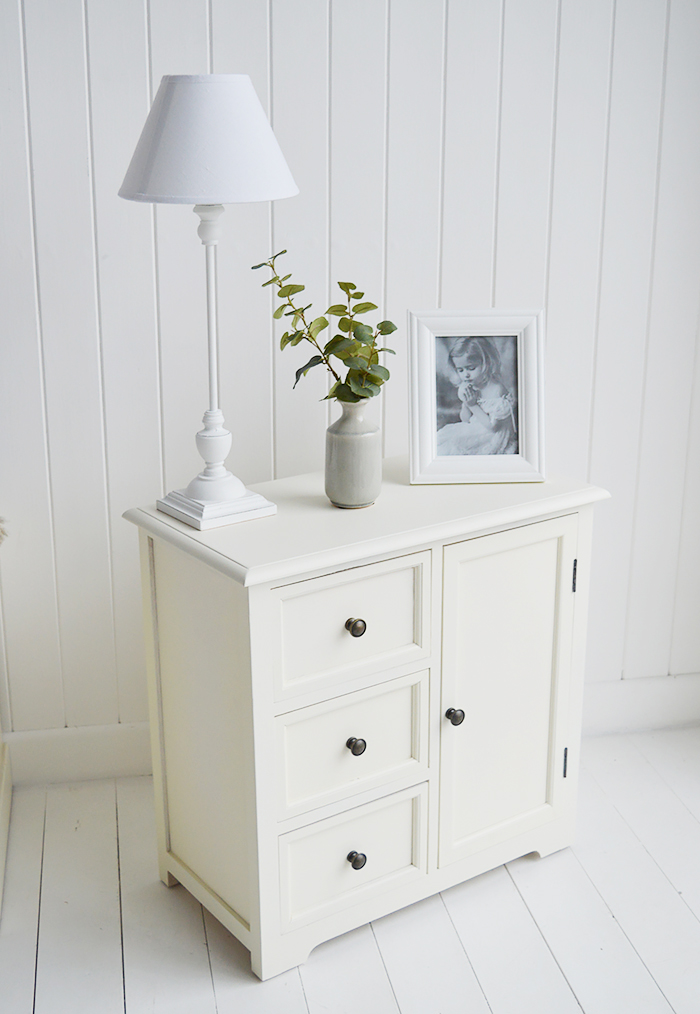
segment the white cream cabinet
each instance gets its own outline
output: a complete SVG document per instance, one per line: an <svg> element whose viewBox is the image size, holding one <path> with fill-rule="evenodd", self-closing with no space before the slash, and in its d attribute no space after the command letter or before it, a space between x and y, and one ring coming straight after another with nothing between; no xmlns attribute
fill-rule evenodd
<svg viewBox="0 0 700 1014"><path fill-rule="evenodd" d="M133 509L124 516L140 527L161 879L181 883L249 948L254 973L265 979L303 962L316 944L526 853L545 855L571 842L574 828L592 506L606 492L571 480L487 485L410 486L405 462L386 461L382 493L374 507L342 511L327 503L320 474L285 479L256 487L279 507L275 516L199 533L153 508Z"/></svg>

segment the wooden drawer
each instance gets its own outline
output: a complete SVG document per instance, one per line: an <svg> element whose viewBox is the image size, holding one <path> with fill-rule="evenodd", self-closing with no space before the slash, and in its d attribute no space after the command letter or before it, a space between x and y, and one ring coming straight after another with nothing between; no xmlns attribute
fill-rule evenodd
<svg viewBox="0 0 700 1014"><path fill-rule="evenodd" d="M427 783L418 785L281 836L279 840L280 846L281 915L283 928L290 929L308 923L359 902L382 891L392 889L426 873L427 830L426 821ZM366 856L366 862L362 869L354 869L347 857L353 852Z"/></svg>
<svg viewBox="0 0 700 1014"><path fill-rule="evenodd" d="M427 670L277 717L277 740L280 819L285 818L406 775L416 780L427 773L427 754L429 674ZM347 744L351 738L363 741L367 745L361 754L354 754Z"/></svg>
<svg viewBox="0 0 700 1014"><path fill-rule="evenodd" d="M429 652L430 552L426 551L271 589L277 618L275 623L274 668L277 700L307 692L320 685L331 684L426 657ZM345 626L349 619L362 619L367 626L362 636L353 636Z"/></svg>

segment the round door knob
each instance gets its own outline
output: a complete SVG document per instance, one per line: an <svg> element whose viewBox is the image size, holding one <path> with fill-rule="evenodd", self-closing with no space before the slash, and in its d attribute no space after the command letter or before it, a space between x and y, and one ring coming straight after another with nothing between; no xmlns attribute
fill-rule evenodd
<svg viewBox="0 0 700 1014"><path fill-rule="evenodd" d="M354 756L360 756L366 751L366 740L359 738L351 737L346 741L346 746Z"/></svg>
<svg viewBox="0 0 700 1014"><path fill-rule="evenodd" d="M347 856L347 861L351 863L353 869L358 870L362 869L365 866L367 859L366 855L352 850Z"/></svg>
<svg viewBox="0 0 700 1014"><path fill-rule="evenodd" d="M346 629L348 630L353 637L360 637L365 633L367 624L363 619L357 618L349 618L345 624Z"/></svg>
<svg viewBox="0 0 700 1014"><path fill-rule="evenodd" d="M445 716L454 726L460 725L464 721L465 715L464 710L451 708L446 711Z"/></svg>

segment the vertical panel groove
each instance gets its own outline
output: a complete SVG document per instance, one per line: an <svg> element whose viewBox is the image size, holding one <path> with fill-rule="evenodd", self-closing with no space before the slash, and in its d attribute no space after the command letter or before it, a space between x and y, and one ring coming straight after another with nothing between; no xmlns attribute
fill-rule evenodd
<svg viewBox="0 0 700 1014"><path fill-rule="evenodd" d="M631 592L634 573L634 549L637 542L637 529L639 505L640 476L643 442L645 431L645 413L647 394L647 381L651 331L651 315L654 287L660 184L668 53L670 17L670 0L666 0L665 32L663 51L659 116L657 135L656 168L651 230L652 242L647 293L646 316L646 326L644 338L640 415L640 423L637 441L635 474L631 526L631 537L632 555L627 576L627 588L623 642L623 661L627 656L627 650L631 610ZM625 679L624 662L622 675Z"/></svg>
<svg viewBox="0 0 700 1014"><path fill-rule="evenodd" d="M2 573L0 570L0 733L4 731L9 732L13 731L12 707L10 693L9 674L5 633L5 612Z"/></svg>
<svg viewBox="0 0 700 1014"><path fill-rule="evenodd" d="M612 24L609 59L605 151L604 155L603 176L604 181L600 220L600 233L598 253L598 273L596 295L594 342L591 384L589 403L588 444L588 455L586 475L587 481L591 482L594 425L595 419L595 396L597 372L597 354L600 331L601 297L603 270L603 258L605 235L608 167L610 143L613 68L615 47L616 21L616 8L617 0L613 0L612 9Z"/></svg>
<svg viewBox="0 0 700 1014"><path fill-rule="evenodd" d="M445 171L446 154L445 150L446 140L446 102L447 80L447 42L449 26L449 0L444 0L443 13L442 81L440 108L440 151L439 174L437 247L436 256L436 307L442 307L443 239L444 223Z"/></svg>
<svg viewBox="0 0 700 1014"><path fill-rule="evenodd" d="M272 478L278 478L278 452L276 400L275 396L277 385L277 361L275 353L275 332L272 323L273 297L271 285L268 289L268 301L270 313L269 338L271 367L269 392L270 398L271 452ZM275 125L275 98L273 86L272 61L273 55L273 23L272 0L267 0L267 23L268 37L267 54L268 58L267 77L267 83L269 99L269 119L274 131ZM270 254L276 253L275 210L275 202L271 202L270 210L270 237L269 250Z"/></svg>
<svg viewBox="0 0 700 1014"><path fill-rule="evenodd" d="M103 456L102 471L107 527L107 567L109 587L109 605L112 627L112 650L117 687L117 721L121 720L119 712L119 672L117 656L117 648L114 573L113 559L114 551L112 524L112 502L109 471L109 451L105 402L105 387L103 341L103 315L101 295L97 226L97 202L95 172L93 119L93 106L91 80L89 30L87 0L82 1L84 55L84 75L86 99L88 162L88 173L89 179L94 293L96 320L96 332L95 336L100 384L99 397Z"/></svg>
<svg viewBox="0 0 700 1014"><path fill-rule="evenodd" d="M675 566L675 577L673 600L672 615L674 619L670 644L669 675L674 675L672 664L674 644L676 639L677 622L676 621L679 596L679 583L683 544L681 537L678 542ZM680 517L680 536L685 530L687 511L687 492L691 467L692 442L689 438L686 447L682 503ZM698 361L700 357L700 307L698 314L698 321L695 332L695 347L693 363L693 378L698 376ZM692 393L688 416L689 426L689 434L699 395L696 387Z"/></svg>
<svg viewBox="0 0 700 1014"><path fill-rule="evenodd" d="M333 58L332 45L333 5L332 0L327 0L326 15L326 48L327 52L326 63L327 100L326 115L326 218L325 244L326 266L326 301L330 306L332 281L331 274L331 240L332 174L331 168L332 156L332 114L333 92L332 74ZM330 425L332 421L331 401L325 401L325 417L326 427ZM331 389L331 378L325 370L326 393Z"/></svg>
<svg viewBox="0 0 700 1014"><path fill-rule="evenodd" d="M207 73L214 73L214 38L213 19L212 0L208 0L206 9L208 49L207 56Z"/></svg>
<svg viewBox="0 0 700 1014"><path fill-rule="evenodd" d="M388 170L389 154L390 83L390 36L391 14L391 0L385 0L385 38L384 61L384 140L383 163L382 249L382 277L381 296L382 314L383 318L387 317L388 283L388 200L389 178ZM380 396L380 421L382 436L382 455L386 455L387 400L383 386ZM382 361L386 366L387 354L382 353Z"/></svg>
<svg viewBox="0 0 700 1014"><path fill-rule="evenodd" d="M159 277L158 236L156 204L151 204L150 208L152 241L152 277L155 319L156 358L158 403L160 471L160 492L162 496L167 493L166 482L165 431L162 355L162 324ZM147 105L150 110L154 93L153 68L151 0L144 0L144 7L146 50Z"/></svg>
<svg viewBox="0 0 700 1014"><path fill-rule="evenodd" d="M498 78L498 93L495 165L493 220L492 260L491 279L491 298L490 303L493 308L496 304L496 293L498 242L499 205L501 160L501 143L503 92L506 0L501 0L500 42Z"/></svg>
<svg viewBox="0 0 700 1014"><path fill-rule="evenodd" d="M62 639L61 604L59 588L58 561L56 551L56 528L51 461L51 444L48 426L48 416L43 321L41 305L41 287L38 258L34 161L31 126L31 112L29 91L27 41L26 28L25 0L18 0L20 11L21 53L23 79L22 84L23 89L30 201L29 208L31 223L32 263L34 280L35 308L39 358L41 397L46 454L46 466L51 544L57 621L57 639L63 710L63 724L66 724L66 702L64 665Z"/></svg>
<svg viewBox="0 0 700 1014"><path fill-rule="evenodd" d="M554 196L555 190L554 182L555 174L555 159L557 136L558 93L561 38L562 6L562 0L558 0L556 12L556 33L552 104L552 123L549 177L549 198L547 236L545 255L545 266L544 271L545 285L544 289L545 307L549 306L549 293ZM547 330L545 330L545 343L547 339Z"/></svg>

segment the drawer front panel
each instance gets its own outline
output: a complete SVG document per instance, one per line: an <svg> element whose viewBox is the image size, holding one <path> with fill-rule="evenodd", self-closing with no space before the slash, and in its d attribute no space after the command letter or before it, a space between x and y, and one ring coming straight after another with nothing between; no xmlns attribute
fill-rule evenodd
<svg viewBox="0 0 700 1014"><path fill-rule="evenodd" d="M427 784L417 786L290 833L280 837L281 907L283 928L290 929L326 916L332 912L360 902L370 894L397 886L426 872L426 831L425 808ZM347 857L353 852L367 857L362 869L354 869Z"/></svg>
<svg viewBox="0 0 700 1014"><path fill-rule="evenodd" d="M281 716L277 720L278 765L280 786L280 817L287 817L370 788L385 781L415 772L416 779L427 769L428 672L423 671L366 690L353 693ZM363 753L354 754L347 744L352 739L363 741L355 744L356 751L364 747Z"/></svg>
<svg viewBox="0 0 700 1014"><path fill-rule="evenodd" d="M271 593L277 601L278 619L275 671L278 699L305 692L321 682L331 683L426 657L429 652L429 589L430 552L425 552L356 568L274 589ZM360 636L353 636L345 625L349 619L361 619L367 627Z"/></svg>

